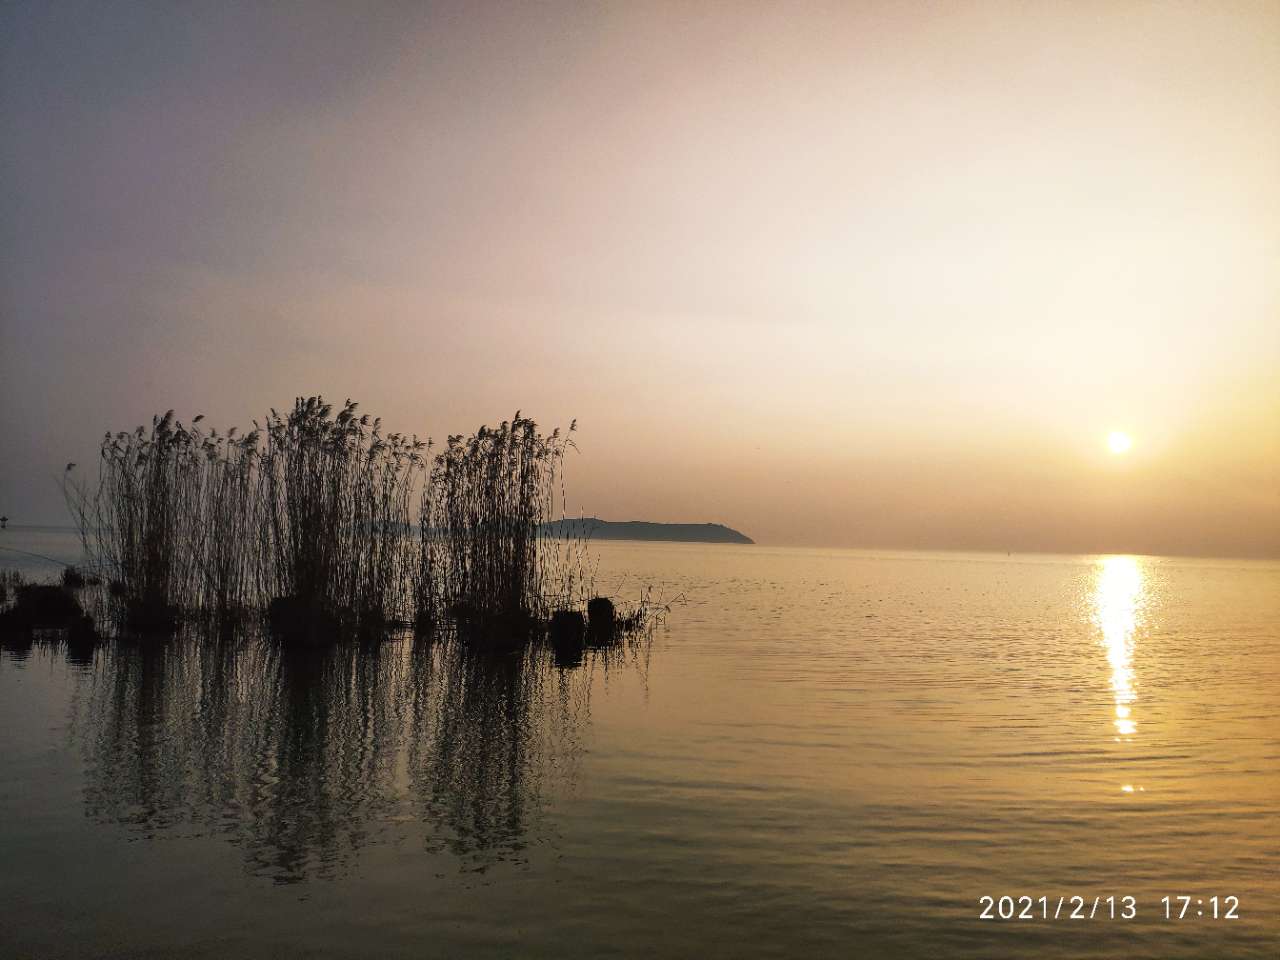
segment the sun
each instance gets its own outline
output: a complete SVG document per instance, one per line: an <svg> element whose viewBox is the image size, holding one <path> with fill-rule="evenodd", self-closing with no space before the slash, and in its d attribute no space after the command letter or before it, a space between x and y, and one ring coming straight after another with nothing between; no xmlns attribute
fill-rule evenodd
<svg viewBox="0 0 1280 960"><path fill-rule="evenodd" d="M1132 445L1132 439L1127 433L1120 431L1112 431L1107 438L1107 445L1112 454L1120 455L1129 451Z"/></svg>

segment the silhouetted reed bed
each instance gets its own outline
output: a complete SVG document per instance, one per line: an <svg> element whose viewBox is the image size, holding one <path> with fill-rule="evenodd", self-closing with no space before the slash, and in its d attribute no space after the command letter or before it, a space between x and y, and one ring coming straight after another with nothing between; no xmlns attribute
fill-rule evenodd
<svg viewBox="0 0 1280 960"><path fill-rule="evenodd" d="M569 441L556 428L549 437L539 434L536 423L519 415L495 428L481 427L473 437L450 436L444 450L435 457L421 501L418 591L415 596L417 618L430 621L449 608L466 610L468 617L544 617L552 600L544 591L544 570L539 563L540 525L552 518L554 482Z"/></svg>
<svg viewBox="0 0 1280 960"><path fill-rule="evenodd" d="M467 437L456 435L433 457L431 443L406 434L388 433L349 399L337 412L319 396L299 399L285 416L274 411L248 433L203 431L200 415L186 426L169 411L146 427L104 436L95 485L64 485L93 570L106 579L106 617L134 634L169 634L184 620L232 621L265 616L279 637L316 644L340 638L376 638L408 625L427 633L445 632L463 642L511 650L545 637L557 612L580 617L594 591L583 538L572 535L547 536L543 526L555 517L562 462L573 441L557 429L544 436L534 421L520 415ZM643 626L653 606L644 598L627 616L617 617L609 600L596 603L583 637L599 643ZM85 582L81 572L68 569L71 587Z"/></svg>
<svg viewBox="0 0 1280 960"><path fill-rule="evenodd" d="M337 415L318 397L298 401L287 418L273 412L266 431L267 443L261 462L267 584L273 593L269 608L272 621L288 633L340 632L371 636L403 616L403 593L407 575L405 537L411 521L410 502L414 482L423 463L427 442L395 433L383 435L380 420L357 414L357 405L349 400Z"/></svg>

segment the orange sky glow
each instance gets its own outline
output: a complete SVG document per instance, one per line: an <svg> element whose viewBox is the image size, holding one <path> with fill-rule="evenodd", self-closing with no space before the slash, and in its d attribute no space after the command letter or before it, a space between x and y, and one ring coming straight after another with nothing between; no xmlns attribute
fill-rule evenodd
<svg viewBox="0 0 1280 960"><path fill-rule="evenodd" d="M1280 556L1280 5L1273 3L847 4L237 5L130 7L10 4L0 11L0 136L7 145L0 182L0 511L21 522L66 522L55 481L66 460L91 464L98 437L168 409L240 426L302 393L355 398L394 428L440 438L524 411L548 426L579 419L579 453L568 461L569 510L615 519L725 522L769 544ZM1121 456L1107 446L1114 430L1133 438Z"/></svg>

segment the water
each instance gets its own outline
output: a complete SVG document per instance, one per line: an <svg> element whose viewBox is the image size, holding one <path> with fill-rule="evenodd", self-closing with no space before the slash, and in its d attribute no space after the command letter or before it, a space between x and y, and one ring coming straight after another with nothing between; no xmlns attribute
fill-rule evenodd
<svg viewBox="0 0 1280 960"><path fill-rule="evenodd" d="M652 640L563 671L540 660L466 661L404 642L298 658L249 637L147 650L110 646L87 658L41 644L0 655L0 953L21 956L459 956L1278 957L1280 941L1280 564L1179 559L907 554L717 546L599 543L600 585L625 594L648 582L686 598ZM1091 920L980 920L981 896L1044 897L1051 915L1062 897L1104 898ZM61 533L11 530L0 544L73 559L76 545ZM1135 897L1136 919L1106 919L1106 897ZM1161 897L1191 896L1186 918L1166 920ZM1240 919L1208 919L1213 895Z"/></svg>

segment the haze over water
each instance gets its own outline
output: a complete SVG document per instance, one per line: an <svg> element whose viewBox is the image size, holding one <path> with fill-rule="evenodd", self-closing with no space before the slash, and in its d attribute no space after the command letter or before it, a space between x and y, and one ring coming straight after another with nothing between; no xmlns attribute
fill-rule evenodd
<svg viewBox="0 0 1280 960"><path fill-rule="evenodd" d="M150 650L110 645L82 664L47 646L0 653L0 850L0 928L18 955L304 956L310 949L340 956L688 956L1275 957L1280 911L1280 564L1135 557L889 553L755 547L598 543L602 588L650 581L686 598L649 645L562 671L543 661L458 662L400 640L358 657L350 647L297 659L252 638ZM980 921L980 896L1136 896L1137 920ZM1164 920L1161 896L1239 897L1239 920Z"/></svg>

